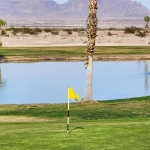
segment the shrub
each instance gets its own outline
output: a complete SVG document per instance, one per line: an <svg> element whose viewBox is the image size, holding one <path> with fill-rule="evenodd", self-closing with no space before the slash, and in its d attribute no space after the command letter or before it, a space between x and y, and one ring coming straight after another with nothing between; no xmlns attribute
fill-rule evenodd
<svg viewBox="0 0 150 150"><path fill-rule="evenodd" d="M22 32L20 30L16 28L12 28L12 34L16 35L17 33Z"/></svg>
<svg viewBox="0 0 150 150"><path fill-rule="evenodd" d="M116 30L116 28L111 27L107 30Z"/></svg>
<svg viewBox="0 0 150 150"><path fill-rule="evenodd" d="M130 27L126 28L125 27L124 33L127 34L135 34L135 32L137 32L141 30L142 30L142 28Z"/></svg>
<svg viewBox="0 0 150 150"><path fill-rule="evenodd" d="M134 34L136 30L136 28L125 28L124 33L127 34Z"/></svg>
<svg viewBox="0 0 150 150"><path fill-rule="evenodd" d="M69 35L72 34L72 30L70 29L63 29L63 31L67 32Z"/></svg>
<svg viewBox="0 0 150 150"><path fill-rule="evenodd" d="M109 36L113 35L109 32L106 34Z"/></svg>
<svg viewBox="0 0 150 150"><path fill-rule="evenodd" d="M40 32L42 32L42 29L38 28L32 28L34 29L25 27L21 28L17 28L11 27L12 28L8 28L7 31L12 31L12 34L16 35L17 33L28 34L32 35L36 35Z"/></svg>
<svg viewBox="0 0 150 150"><path fill-rule="evenodd" d="M2 30L1 34L2 36L6 35L6 31L4 30Z"/></svg>
<svg viewBox="0 0 150 150"><path fill-rule="evenodd" d="M32 28L34 29L25 27L23 28L22 29L22 33L24 34L37 35L38 35L39 32L42 32L42 29L38 28Z"/></svg>
<svg viewBox="0 0 150 150"><path fill-rule="evenodd" d="M59 30L55 29L52 29L51 34L54 35L59 35Z"/></svg>
<svg viewBox="0 0 150 150"><path fill-rule="evenodd" d="M79 29L77 28L73 28L72 31L77 32L78 32Z"/></svg>
<svg viewBox="0 0 150 150"><path fill-rule="evenodd" d="M44 31L47 32L52 32L52 29L48 28L45 28Z"/></svg>
<svg viewBox="0 0 150 150"><path fill-rule="evenodd" d="M28 34L33 35L38 35L38 32L34 29L30 29Z"/></svg>
<svg viewBox="0 0 150 150"><path fill-rule="evenodd" d="M25 34L30 34L31 30L30 28L25 27L23 28L22 29L22 33Z"/></svg>
<svg viewBox="0 0 150 150"><path fill-rule="evenodd" d="M135 35L141 37L145 37L146 36L146 32L145 31L141 32L142 31L137 31Z"/></svg>
<svg viewBox="0 0 150 150"><path fill-rule="evenodd" d="M18 33L22 32L22 28L15 28L13 27L7 30L8 31L12 31L12 34L16 35Z"/></svg>
<svg viewBox="0 0 150 150"><path fill-rule="evenodd" d="M12 31L13 30L12 26L11 28L7 28L4 30L8 31Z"/></svg>
<svg viewBox="0 0 150 150"><path fill-rule="evenodd" d="M42 29L40 28L35 28L34 31L38 33L42 32Z"/></svg>
<svg viewBox="0 0 150 150"><path fill-rule="evenodd" d="M85 32L83 31L79 31L78 34L80 36L84 36L85 34Z"/></svg>
<svg viewBox="0 0 150 150"><path fill-rule="evenodd" d="M72 31L77 32L86 31L86 29L82 28L73 28Z"/></svg>

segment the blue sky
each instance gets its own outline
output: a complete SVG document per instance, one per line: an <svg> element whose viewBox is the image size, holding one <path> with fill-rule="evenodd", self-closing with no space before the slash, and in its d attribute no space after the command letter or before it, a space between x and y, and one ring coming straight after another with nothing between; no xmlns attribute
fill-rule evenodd
<svg viewBox="0 0 150 150"><path fill-rule="evenodd" d="M60 4L62 4L68 1L69 0L52 0Z"/></svg>
<svg viewBox="0 0 150 150"><path fill-rule="evenodd" d="M150 0L131 0L134 1L140 2L150 10ZM62 0L60 0L60 1L61 1Z"/></svg>
<svg viewBox="0 0 150 150"><path fill-rule="evenodd" d="M150 10L150 0L131 0L134 1L140 2ZM60 4L67 2L69 0L53 0Z"/></svg>

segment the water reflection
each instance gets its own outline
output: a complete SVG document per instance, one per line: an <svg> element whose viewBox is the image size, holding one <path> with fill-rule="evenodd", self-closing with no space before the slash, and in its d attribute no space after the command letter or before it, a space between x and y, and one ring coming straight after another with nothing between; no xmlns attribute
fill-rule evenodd
<svg viewBox="0 0 150 150"><path fill-rule="evenodd" d="M0 88L2 88L3 87L5 83L2 79L2 72L0 67Z"/></svg>
<svg viewBox="0 0 150 150"><path fill-rule="evenodd" d="M14 104L37 103L67 103L67 87L72 86L78 94L81 100L84 97L86 70L84 69L83 62L40 62L36 63L2 63L0 69L0 104ZM99 62L94 62L93 67L93 100L105 100L144 96L150 95L149 86L149 76L150 74L148 69L149 61L103 61Z"/></svg>
<svg viewBox="0 0 150 150"><path fill-rule="evenodd" d="M149 90L149 82L148 77L149 79L148 66L148 61L145 61L145 89L148 90Z"/></svg>
<svg viewBox="0 0 150 150"><path fill-rule="evenodd" d="M2 100L2 97L3 97L2 95L3 95L3 91L5 86L5 81L2 79L2 71L1 71L1 67L0 67L0 101ZM1 102L0 103L1 103Z"/></svg>
<svg viewBox="0 0 150 150"><path fill-rule="evenodd" d="M0 86L1 88L2 79L1 68L0 69Z"/></svg>

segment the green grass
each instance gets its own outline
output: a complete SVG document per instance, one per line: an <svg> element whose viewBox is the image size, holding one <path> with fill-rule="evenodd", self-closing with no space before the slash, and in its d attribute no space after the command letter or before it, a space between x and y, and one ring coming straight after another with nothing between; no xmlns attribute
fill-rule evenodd
<svg viewBox="0 0 150 150"><path fill-rule="evenodd" d="M13 117L21 117L25 116L29 118L34 117L41 119L47 119L44 121L37 120L37 122L33 121L21 122L6 122L4 119L0 124L0 130L1 128L0 137L0 149L3 150L46 150L109 150L149 150L150 132L150 96L137 98L125 99L110 101L102 101L95 103L90 102L88 103L78 102L80 103L70 103L70 132L68 136L66 133L67 105L68 104L41 104L19 105L0 105L0 116Z"/></svg>
<svg viewBox="0 0 150 150"><path fill-rule="evenodd" d="M72 120L80 120L78 121L87 120L108 119L130 118L150 118L150 96L146 96L148 97L136 98L126 99L111 101L103 101L96 103L86 103L88 104L80 103L71 103L70 106L70 113ZM22 116L35 117L48 118L53 119L57 121L62 121L65 117L66 119L67 104L33 104L29 105L0 105L0 116Z"/></svg>
<svg viewBox="0 0 150 150"><path fill-rule="evenodd" d="M150 120L140 119L128 120L108 120L94 121L72 122L70 124L70 133L68 136L66 133L66 123L58 123L44 122L38 123L34 122L30 123L0 123L1 132L0 137L1 138L0 143L1 150L42 150L40 149L47 150L92 150L131 150L129 149L136 150L149 150L150 132Z"/></svg>
<svg viewBox="0 0 150 150"><path fill-rule="evenodd" d="M59 57L63 56L64 57L84 57L86 54L86 47L84 46L74 46L72 47L30 47L22 48L24 47L12 48L8 47L8 48L1 47L0 50L0 55L1 57L14 56L34 57L48 56ZM100 55L125 55L142 54L150 54L150 47L148 46L109 46L111 47L103 46L99 46L95 47L95 52L94 54L95 56Z"/></svg>

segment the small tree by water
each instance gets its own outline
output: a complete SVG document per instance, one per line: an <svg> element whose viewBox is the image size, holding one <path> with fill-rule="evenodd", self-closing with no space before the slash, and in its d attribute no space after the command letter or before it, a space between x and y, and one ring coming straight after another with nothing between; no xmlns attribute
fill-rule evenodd
<svg viewBox="0 0 150 150"><path fill-rule="evenodd" d="M148 24L150 20L150 17L149 16L145 16L144 19L144 20L146 23L145 27L146 39L146 44L148 44L148 38L149 32L149 28Z"/></svg>
<svg viewBox="0 0 150 150"><path fill-rule="evenodd" d="M2 19L0 19L0 48L2 46L1 37L2 30L2 26L6 26L7 24L7 22Z"/></svg>

